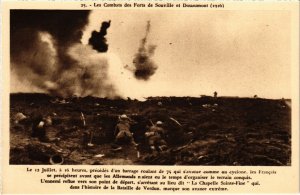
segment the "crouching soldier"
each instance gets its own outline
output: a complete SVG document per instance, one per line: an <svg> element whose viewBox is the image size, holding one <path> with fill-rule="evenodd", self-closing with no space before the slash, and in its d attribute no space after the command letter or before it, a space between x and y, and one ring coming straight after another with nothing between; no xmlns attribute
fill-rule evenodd
<svg viewBox="0 0 300 195"><path fill-rule="evenodd" d="M146 137L148 141L148 143L152 152L155 153L158 151L163 151L167 149L167 144L165 140L164 139L165 135L165 131L162 127L162 123L163 124L161 121L157 121L155 125L151 126L149 129L145 134Z"/></svg>
<svg viewBox="0 0 300 195"><path fill-rule="evenodd" d="M115 136L115 144L116 144L114 148L115 150L119 150L123 148L120 146L118 145L125 144L130 143L134 145L134 146L138 146L137 145L134 140L133 135L133 133L131 133L130 128L132 124L135 124L135 121L128 117L128 116L124 114L120 116L119 117L118 124L116 125L114 134ZM119 147L116 147L117 144Z"/></svg>
<svg viewBox="0 0 300 195"><path fill-rule="evenodd" d="M32 132L31 136L33 137L37 137L40 141L45 142L49 142L49 138L47 136L46 128L51 125L52 125L52 120L50 116L44 117L42 115L38 115L36 118L35 116L32 122Z"/></svg>

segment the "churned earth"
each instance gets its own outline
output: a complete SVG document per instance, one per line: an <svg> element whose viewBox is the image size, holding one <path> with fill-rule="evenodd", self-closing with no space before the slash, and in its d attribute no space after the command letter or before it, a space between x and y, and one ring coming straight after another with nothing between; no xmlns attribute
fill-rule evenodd
<svg viewBox="0 0 300 195"><path fill-rule="evenodd" d="M151 97L141 101L129 99L125 100L121 99L110 100L105 98L87 97L82 98L76 97L65 99L44 94L33 94L19 93L10 95L10 164L49 164L53 163L70 164L109 165L131 165L135 164L148 165L232 165L241 166L245 165L276 166L289 166L291 162L291 100L277 100L254 98L222 97L215 98L207 96L197 97ZM122 150L113 150L114 130L120 114L126 114L137 122L131 128L138 146L124 145ZM154 154L150 151L144 136L145 130L158 120L162 121L167 134L165 138L168 144L168 149ZM31 137L33 120L39 115L45 117L50 116L52 124L46 127L46 141ZM16 120L17 113L22 113L27 117L18 122ZM84 126L81 112L86 120Z"/></svg>

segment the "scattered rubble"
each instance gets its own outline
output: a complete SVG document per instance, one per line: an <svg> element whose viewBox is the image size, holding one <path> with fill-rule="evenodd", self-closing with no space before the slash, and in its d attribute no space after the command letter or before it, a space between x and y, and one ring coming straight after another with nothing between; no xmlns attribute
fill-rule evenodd
<svg viewBox="0 0 300 195"><path fill-rule="evenodd" d="M17 124L23 120L27 118L23 113L19 112L15 114L14 119L14 123Z"/></svg>

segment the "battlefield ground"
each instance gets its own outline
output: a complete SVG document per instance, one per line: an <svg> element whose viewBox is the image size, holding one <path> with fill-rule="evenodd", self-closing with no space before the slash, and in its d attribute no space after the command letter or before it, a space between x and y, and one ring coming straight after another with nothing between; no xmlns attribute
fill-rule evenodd
<svg viewBox="0 0 300 195"><path fill-rule="evenodd" d="M238 166L291 166L291 100L283 99L279 100L256 98L222 97L215 98L210 96L192 97L150 97L142 101L131 99L116 99L112 100L104 98L88 97L76 97L64 99L43 94L31 93L16 93L10 95L10 164L50 164L49 159L59 158L59 164L74 165L78 164L93 165L186 165L219 166L223 165ZM125 114L137 122L131 128L135 141L140 145L136 147L129 145L124 145L122 150L113 151L114 131L120 114ZM165 138L169 148L163 152L151 153L144 134L149 126L159 120L163 122L163 126L167 133ZM52 125L47 126L46 131L47 141L42 141L36 137L32 137L32 126L34 118L39 115L51 117ZM22 113L27 117L19 122L15 121L17 113ZM81 117L81 111L84 115L86 124L84 126ZM178 123L170 119L175 119Z"/></svg>

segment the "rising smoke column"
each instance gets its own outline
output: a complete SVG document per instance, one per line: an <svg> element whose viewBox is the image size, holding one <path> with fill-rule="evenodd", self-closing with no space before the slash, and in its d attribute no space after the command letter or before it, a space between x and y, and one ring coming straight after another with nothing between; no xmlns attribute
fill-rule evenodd
<svg viewBox="0 0 300 195"><path fill-rule="evenodd" d="M134 74L137 79L144 80L148 80L156 71L158 67L157 66L153 60L151 58L154 54L156 47L155 45L147 45L147 41L148 35L150 31L150 27L151 27L150 21L148 21L147 24L146 28L146 32L145 36L141 41L141 43L137 53L135 55L133 62L135 68L134 70Z"/></svg>
<svg viewBox="0 0 300 195"><path fill-rule="evenodd" d="M100 29L104 29L105 33L102 32L104 42L99 41L91 45L83 45L81 42L83 31L88 22L89 11L82 10L78 11L56 10L12 10L10 15L11 17L11 32L10 36L11 48L10 52L11 56L11 71L12 77L31 84L33 88L38 88L45 92L55 95L66 96L76 95L83 96L91 95L105 97L113 97L117 96L115 89L109 80L107 74L108 61L104 54L98 53L107 51L108 47L105 37L106 29L110 26L105 25ZM97 47L103 48L103 44L107 48L100 50L92 49Z"/></svg>

